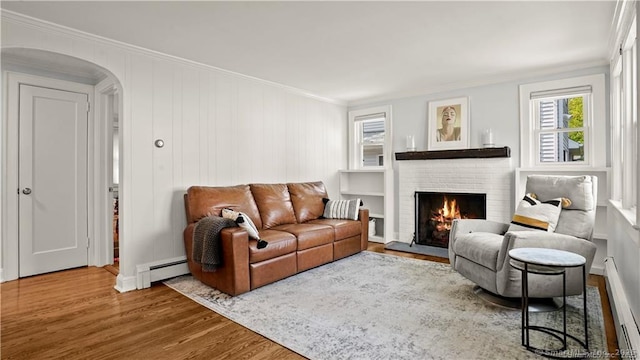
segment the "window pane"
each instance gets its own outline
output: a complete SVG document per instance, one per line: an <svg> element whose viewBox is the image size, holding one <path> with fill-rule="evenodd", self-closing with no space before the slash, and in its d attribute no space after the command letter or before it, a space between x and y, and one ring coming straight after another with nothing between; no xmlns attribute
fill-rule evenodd
<svg viewBox="0 0 640 360"><path fill-rule="evenodd" d="M539 118L539 127L541 130L550 129L572 129L584 127L584 96L572 96L553 99L546 99L538 100Z"/></svg>
<svg viewBox="0 0 640 360"><path fill-rule="evenodd" d="M384 143L385 137L385 121L384 118L378 119L367 120L362 122L362 137L363 141L362 146L363 158L362 156L363 162L362 166L382 166L383 164Z"/></svg>
<svg viewBox="0 0 640 360"><path fill-rule="evenodd" d="M540 131L539 140L539 163L567 162L574 162L585 161L584 150L585 106L585 99L586 95L569 95L561 97L548 98L536 100L538 109L538 123Z"/></svg>
<svg viewBox="0 0 640 360"><path fill-rule="evenodd" d="M584 161L584 131L568 131L565 132L541 133L539 139L540 151L539 158L541 163L562 162L569 162Z"/></svg>

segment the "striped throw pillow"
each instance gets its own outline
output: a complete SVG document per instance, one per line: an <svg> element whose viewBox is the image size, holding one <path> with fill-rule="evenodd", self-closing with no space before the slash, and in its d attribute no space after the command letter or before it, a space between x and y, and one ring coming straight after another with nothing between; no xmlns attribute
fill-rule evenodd
<svg viewBox="0 0 640 360"><path fill-rule="evenodd" d="M564 200L560 198L542 202L536 199L534 194L526 194L519 204L513 217L508 231L529 230L538 230L550 232L554 232L561 212Z"/></svg>
<svg viewBox="0 0 640 360"><path fill-rule="evenodd" d="M329 219L344 219L357 220L359 211L361 204L361 199L357 199L349 200L330 200L326 201L323 217Z"/></svg>

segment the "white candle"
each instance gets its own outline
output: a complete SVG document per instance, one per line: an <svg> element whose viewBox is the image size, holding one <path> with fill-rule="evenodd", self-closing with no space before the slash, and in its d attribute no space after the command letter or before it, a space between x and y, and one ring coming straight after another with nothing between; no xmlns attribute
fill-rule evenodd
<svg viewBox="0 0 640 360"><path fill-rule="evenodd" d="M492 147L496 144L494 144L492 129L488 128L490 129L486 129L483 134L483 147Z"/></svg>
<svg viewBox="0 0 640 360"><path fill-rule="evenodd" d="M415 139L413 135L409 135L407 136L406 137L406 145L407 151L415 151Z"/></svg>

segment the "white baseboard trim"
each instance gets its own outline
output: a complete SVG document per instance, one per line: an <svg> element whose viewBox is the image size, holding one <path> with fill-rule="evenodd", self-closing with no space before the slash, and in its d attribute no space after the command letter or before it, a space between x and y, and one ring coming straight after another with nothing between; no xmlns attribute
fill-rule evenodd
<svg viewBox="0 0 640 360"><path fill-rule="evenodd" d="M592 266L589 273L591 274L604 276L605 274L605 268L602 266L596 266L592 265Z"/></svg>
<svg viewBox="0 0 640 360"><path fill-rule="evenodd" d="M116 290L122 293L125 292L136 290L136 280L135 276L132 276L126 277L121 274L119 274L116 278L116 284L114 287Z"/></svg>
<svg viewBox="0 0 640 360"><path fill-rule="evenodd" d="M0 283L3 283L5 281L3 275L3 270L4 269L0 268Z"/></svg>
<svg viewBox="0 0 640 360"><path fill-rule="evenodd" d="M161 260L136 266L136 285L137 289L142 289L150 287L152 282L158 281L190 273L189 272L186 256L179 257Z"/></svg>
<svg viewBox="0 0 640 360"><path fill-rule="evenodd" d="M608 258L605 260L606 286L608 295L614 321L621 358L630 359L637 359L640 349L640 333L636 324L623 287L613 258Z"/></svg>

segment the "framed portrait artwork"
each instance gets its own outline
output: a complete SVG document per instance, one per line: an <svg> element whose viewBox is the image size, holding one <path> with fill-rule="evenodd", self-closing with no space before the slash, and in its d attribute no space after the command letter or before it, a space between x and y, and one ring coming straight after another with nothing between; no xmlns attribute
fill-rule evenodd
<svg viewBox="0 0 640 360"><path fill-rule="evenodd" d="M463 149L469 148L469 97L460 97L448 99L432 101L428 102L428 132L427 136L428 142L428 150L440 150Z"/></svg>

